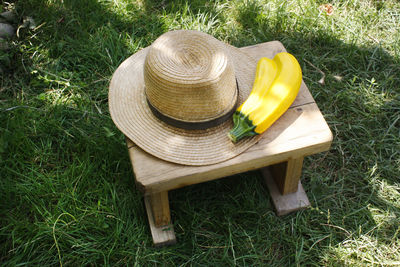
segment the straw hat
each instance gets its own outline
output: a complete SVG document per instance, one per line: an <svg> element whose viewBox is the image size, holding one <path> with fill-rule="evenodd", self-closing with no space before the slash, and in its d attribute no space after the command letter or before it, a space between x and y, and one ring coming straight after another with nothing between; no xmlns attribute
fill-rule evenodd
<svg viewBox="0 0 400 267"><path fill-rule="evenodd" d="M235 157L256 143L261 136L256 136L242 140L235 144L231 142L227 134L233 126L232 115L238 106L246 100L251 91L254 78L257 61L239 49L224 43L205 33L188 30L181 30L168 32L159 37L152 45L136 53L124 61L115 72L110 83L109 94L109 107L112 119L118 128L137 145L145 151L164 160L187 165L205 165L217 163Z"/></svg>

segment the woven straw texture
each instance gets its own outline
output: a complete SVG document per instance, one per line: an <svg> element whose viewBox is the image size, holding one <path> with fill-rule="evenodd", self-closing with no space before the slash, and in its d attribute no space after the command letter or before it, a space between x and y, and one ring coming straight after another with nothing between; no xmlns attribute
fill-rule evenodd
<svg viewBox="0 0 400 267"><path fill-rule="evenodd" d="M136 53L124 61L115 72L110 83L109 96L109 106L111 117L118 128L137 145L145 151L163 160L186 165L207 165L225 161L238 155L256 143L261 137L260 135L244 139L235 144L231 142L227 135L234 123L230 119L217 126L204 130L185 130L168 125L155 117L149 108L146 97L144 68L147 54L153 49L147 47ZM229 65L230 60L239 89L238 100L239 105L246 100L251 91L254 78L257 61L237 48L221 42L209 36L217 43L216 51L224 55L217 55L220 59L214 66L217 70L210 73L217 73L221 69L220 73L229 75ZM172 112L174 117L183 114L183 118L187 118L190 114L195 113L194 106L190 105L184 113ZM186 76L180 72L176 79L190 80L190 71ZM206 75L210 81L202 80L202 84L221 77ZM157 63L146 62L151 68ZM230 99L226 96L213 98L216 99ZM215 109L209 114L215 114L220 111ZM156 72L162 79L161 69ZM203 119L196 115L190 119ZM228 92L231 86L226 86ZM169 112L167 107L163 112ZM174 102L168 105L173 106Z"/></svg>
<svg viewBox="0 0 400 267"><path fill-rule="evenodd" d="M144 78L146 86L145 92L150 103L162 114L180 121L195 122L201 122L220 117L230 111L236 105L237 94L234 68L230 59L224 52L225 46L217 40L202 32L190 31L172 31L161 36L153 43L146 57L144 71Z"/></svg>

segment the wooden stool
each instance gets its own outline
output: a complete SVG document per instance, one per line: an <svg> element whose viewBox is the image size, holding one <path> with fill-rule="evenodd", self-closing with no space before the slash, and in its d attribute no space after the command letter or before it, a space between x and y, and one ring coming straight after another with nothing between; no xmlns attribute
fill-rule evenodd
<svg viewBox="0 0 400 267"><path fill-rule="evenodd" d="M204 166L185 166L161 160L145 152L127 138L127 144L137 186L142 191L154 244L161 245L176 243L176 239L171 221L168 197L168 191L189 185L200 183L253 170L260 169L264 177L278 216L286 214L290 212L308 207L310 203L300 182L303 160L305 156L328 150L332 141L332 134L308 89L303 82L299 93L295 101L286 113L270 127L259 142L238 156L222 163ZM278 52L286 51L280 42L275 41L248 47L241 48L257 59L266 56L271 58Z"/></svg>

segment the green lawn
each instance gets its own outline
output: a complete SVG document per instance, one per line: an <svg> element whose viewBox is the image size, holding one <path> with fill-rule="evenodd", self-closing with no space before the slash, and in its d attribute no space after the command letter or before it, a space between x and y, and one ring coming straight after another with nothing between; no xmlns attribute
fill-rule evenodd
<svg viewBox="0 0 400 267"><path fill-rule="evenodd" d="M329 16L318 8L324 1L299 0L249 1L198 1L64 0L10 0L19 19L31 15L37 24L35 29L22 28L12 41L9 50L0 50L0 202L0 266L84 266L88 265L171 266L389 266L400 265L400 7L399 1L357 0L332 1L334 12ZM264 187L259 173L251 172L170 192L171 211L178 242L175 246L158 249L153 247L141 195L136 189L123 136L115 127L109 115L107 102L108 86L112 73L125 58L151 43L161 34L172 29L197 29L213 35L219 39L239 47L279 39L301 64L305 80L334 134L331 151L309 157L305 160L302 180L313 208L283 217L276 217L267 191ZM11 6L5 2L1 2L2 11ZM325 84L318 83L322 76L321 71L325 74Z"/></svg>

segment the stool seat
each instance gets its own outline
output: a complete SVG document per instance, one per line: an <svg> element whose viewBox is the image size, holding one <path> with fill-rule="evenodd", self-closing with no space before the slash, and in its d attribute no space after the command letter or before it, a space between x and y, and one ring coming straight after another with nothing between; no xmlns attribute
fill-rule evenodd
<svg viewBox="0 0 400 267"><path fill-rule="evenodd" d="M261 169L274 202L278 215L282 215L295 210L309 206L309 201L299 181L304 157L310 155L329 150L332 140L332 134L325 120L303 80L298 96L291 106L263 135L259 142L241 154L229 160L212 165L200 166L186 166L164 161L145 152L127 138L127 144L137 186L145 197L145 202L154 243L158 246L175 242L175 237L171 223L168 200L168 191L186 186L216 179L252 170ZM277 41L273 41L252 46L240 48L258 60L262 57L272 58L275 54L286 51L283 45Z"/></svg>

